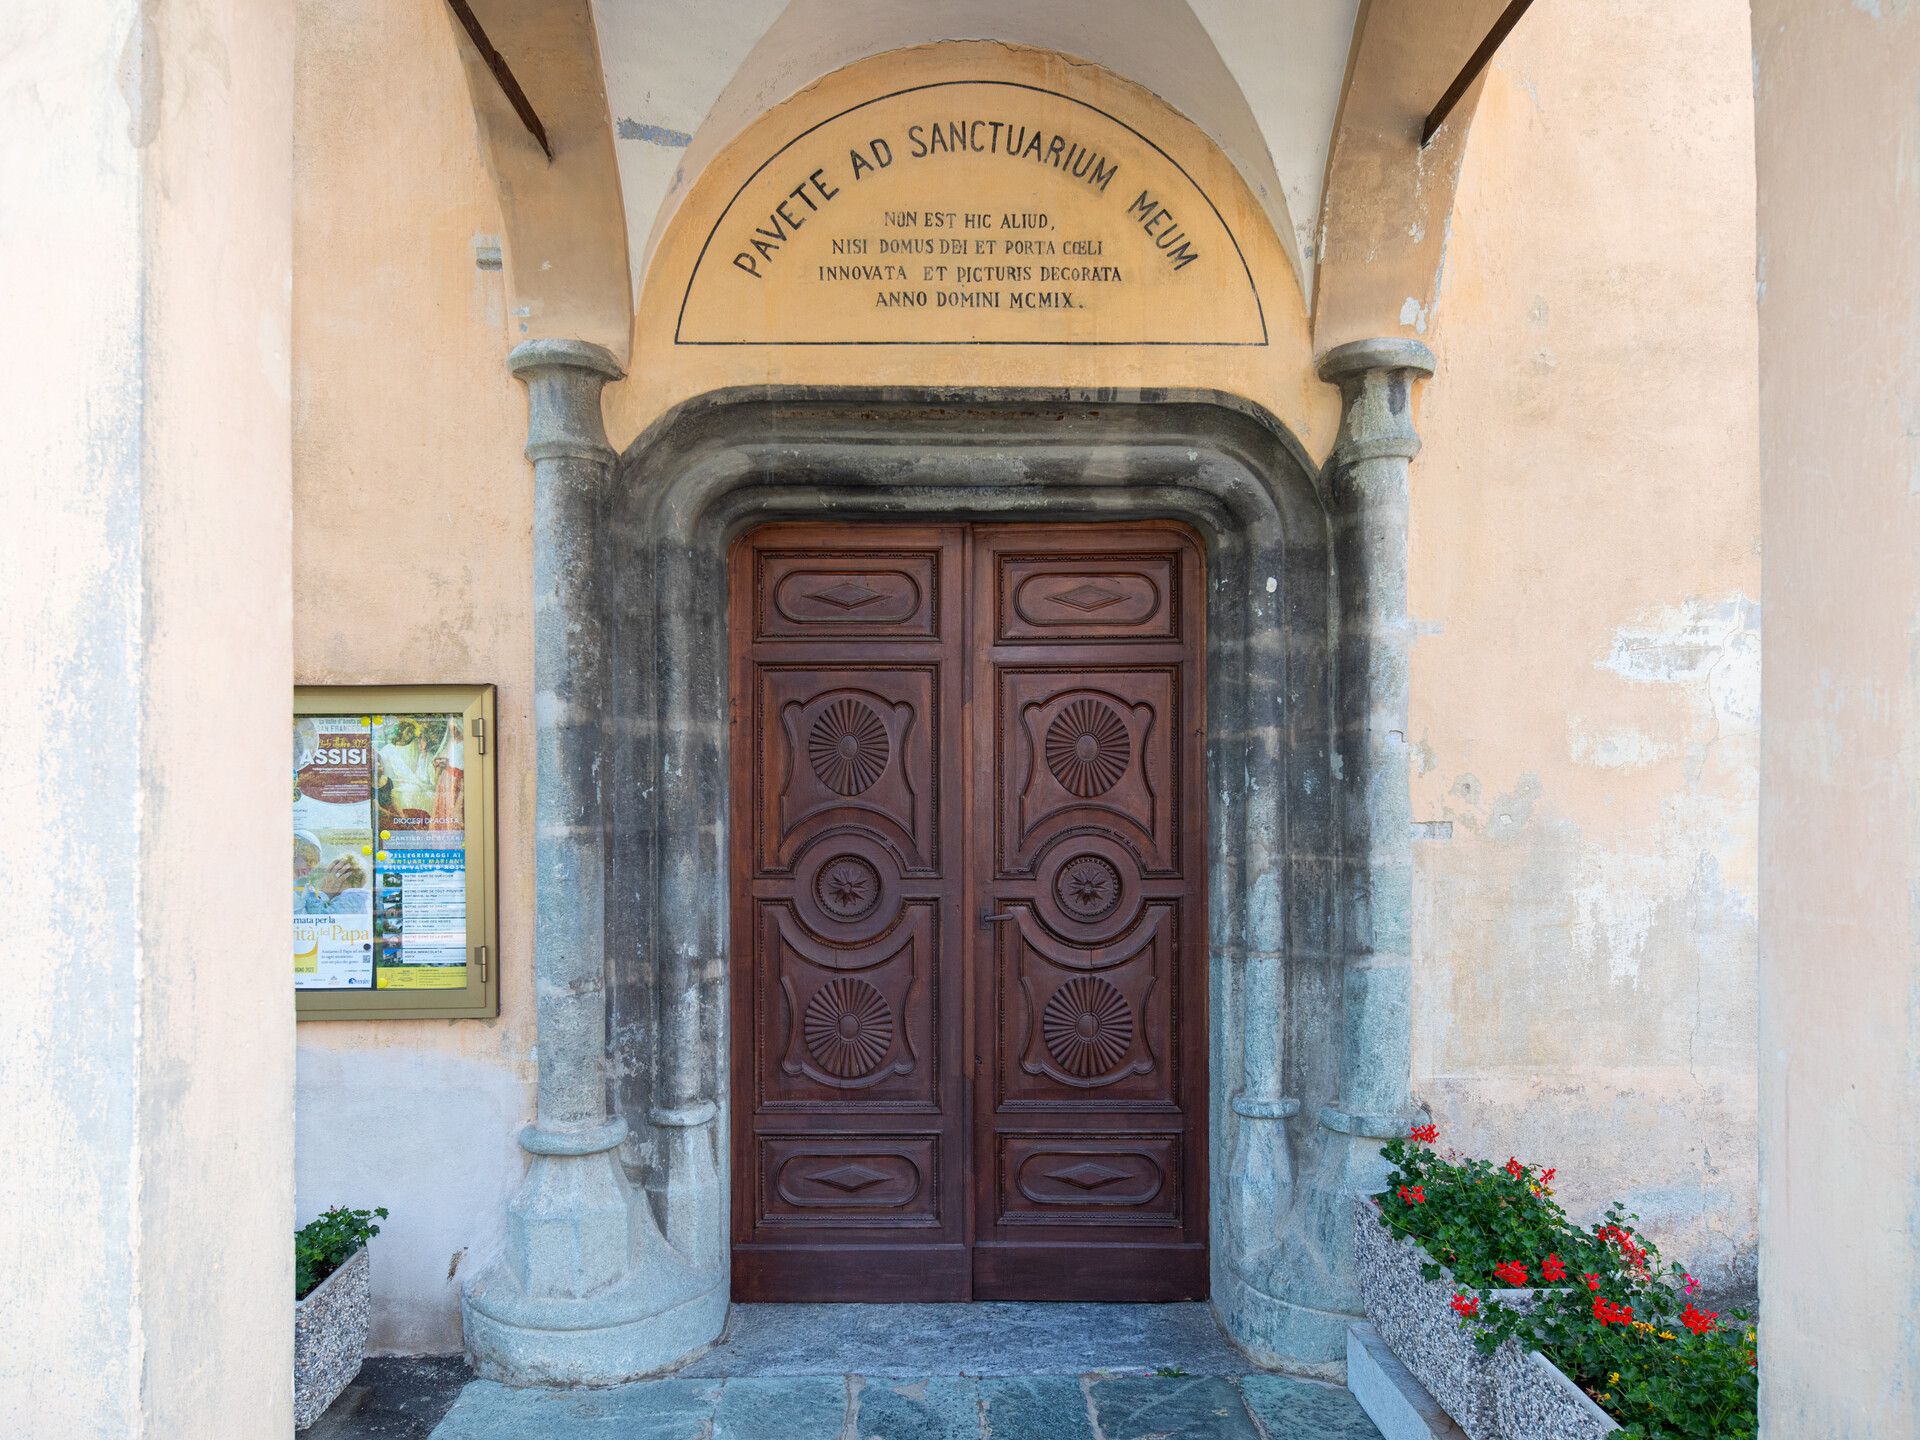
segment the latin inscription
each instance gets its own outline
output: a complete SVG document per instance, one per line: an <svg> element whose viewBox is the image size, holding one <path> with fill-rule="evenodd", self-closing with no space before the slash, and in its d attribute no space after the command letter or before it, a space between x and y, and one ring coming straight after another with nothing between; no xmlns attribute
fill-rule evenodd
<svg viewBox="0 0 1920 1440"><path fill-rule="evenodd" d="M926 94L912 91L856 107L790 142L755 173L714 225L688 286L677 338L682 343L1265 343L1264 324L1245 260L1218 209L1176 162L1145 138L1091 106L1021 86L972 82L931 89L945 102L983 101L1026 108L1030 115L961 108L931 115Z"/></svg>

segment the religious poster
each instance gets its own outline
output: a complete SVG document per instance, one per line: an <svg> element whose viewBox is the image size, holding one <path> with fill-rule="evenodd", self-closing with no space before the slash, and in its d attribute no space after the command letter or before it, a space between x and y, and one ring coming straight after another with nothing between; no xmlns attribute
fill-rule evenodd
<svg viewBox="0 0 1920 1440"><path fill-rule="evenodd" d="M296 717L293 738L293 946L296 989L373 988L373 911L371 878L375 848L372 805L374 789L370 723L363 717Z"/></svg>
<svg viewBox="0 0 1920 1440"><path fill-rule="evenodd" d="M373 919L375 984L378 989L461 989L467 985L467 868L465 824L465 739L459 714L375 717L376 902Z"/></svg>

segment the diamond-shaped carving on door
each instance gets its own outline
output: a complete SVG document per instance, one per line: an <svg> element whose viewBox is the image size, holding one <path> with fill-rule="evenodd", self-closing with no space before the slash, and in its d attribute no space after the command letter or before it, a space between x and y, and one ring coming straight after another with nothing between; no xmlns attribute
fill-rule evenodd
<svg viewBox="0 0 1920 1440"><path fill-rule="evenodd" d="M1078 610L1090 612L1118 603L1126 597L1122 592L1091 583L1086 583L1067 590L1053 593L1049 598Z"/></svg>
<svg viewBox="0 0 1920 1440"><path fill-rule="evenodd" d="M808 1174L806 1178L823 1185L850 1193L856 1193L888 1179L886 1173L861 1165L845 1165L830 1170Z"/></svg>
<svg viewBox="0 0 1920 1440"><path fill-rule="evenodd" d="M1093 1191L1126 1179L1128 1173L1090 1162L1086 1162L1066 1169L1046 1172L1050 1178L1061 1181L1080 1190Z"/></svg>

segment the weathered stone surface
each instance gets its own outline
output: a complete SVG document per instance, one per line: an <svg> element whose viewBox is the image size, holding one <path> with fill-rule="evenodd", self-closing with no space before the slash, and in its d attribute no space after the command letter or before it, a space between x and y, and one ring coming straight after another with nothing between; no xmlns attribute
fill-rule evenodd
<svg viewBox="0 0 1920 1440"><path fill-rule="evenodd" d="M992 1440L1092 1440L1093 1433L1087 1396L1078 1377L1054 1376L982 1379L978 1387L983 1404L984 1436Z"/></svg>
<svg viewBox="0 0 1920 1440"><path fill-rule="evenodd" d="M535 1435L550 1440L710 1440L721 1383L669 1379L596 1390L559 1391L510 1388L484 1379L469 1384L441 1424L432 1433L435 1440L527 1440Z"/></svg>
<svg viewBox="0 0 1920 1440"><path fill-rule="evenodd" d="M1236 1382L1249 1409L1264 1429L1268 1440L1380 1440L1380 1431L1369 1419L1350 1392L1325 1384L1274 1375L1248 1374Z"/></svg>
<svg viewBox="0 0 1920 1440"><path fill-rule="evenodd" d="M979 1440L982 1422L977 1382L969 1378L876 1379L856 1377L854 1400L858 1410L853 1440Z"/></svg>
<svg viewBox="0 0 1920 1440"><path fill-rule="evenodd" d="M305 1298L295 1302L294 1427L302 1430L312 1425L356 1375L364 1357L370 1317L370 1256L364 1245Z"/></svg>
<svg viewBox="0 0 1920 1440"><path fill-rule="evenodd" d="M417 1440L438 1425L474 1378L473 1373L463 1355L368 1356L353 1381L303 1435L301 1440L361 1440L365 1437L384 1437L388 1440Z"/></svg>
<svg viewBox="0 0 1920 1440"><path fill-rule="evenodd" d="M1218 1440L1261 1440L1238 1391L1225 1379L1151 1376L1098 1379L1089 1387L1099 1434L1106 1440Z"/></svg>
<svg viewBox="0 0 1920 1440"><path fill-rule="evenodd" d="M777 1434L787 1440L842 1440L847 1420L852 1377L805 1376L736 1379L726 1382L714 1411L713 1440L764 1440Z"/></svg>
<svg viewBox="0 0 1920 1440"><path fill-rule="evenodd" d="M1248 1360L1228 1344L1205 1304L1076 1304L978 1302L949 1304L743 1304L732 1306L724 1341L675 1373L683 1377L857 1373L869 1377L915 1378L930 1375L1027 1375L1044 1373L1143 1372L1167 1366L1197 1376L1244 1374Z"/></svg>

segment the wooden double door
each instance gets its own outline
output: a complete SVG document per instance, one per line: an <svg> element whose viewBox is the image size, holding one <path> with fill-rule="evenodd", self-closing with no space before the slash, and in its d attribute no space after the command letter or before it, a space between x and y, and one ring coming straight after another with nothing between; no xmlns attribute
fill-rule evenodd
<svg viewBox="0 0 1920 1440"><path fill-rule="evenodd" d="M1189 531L1171 523L1060 526L779 525L756 530L734 548L731 576L732 1291L737 1300L1196 1299L1207 1294L1203 555Z"/></svg>

